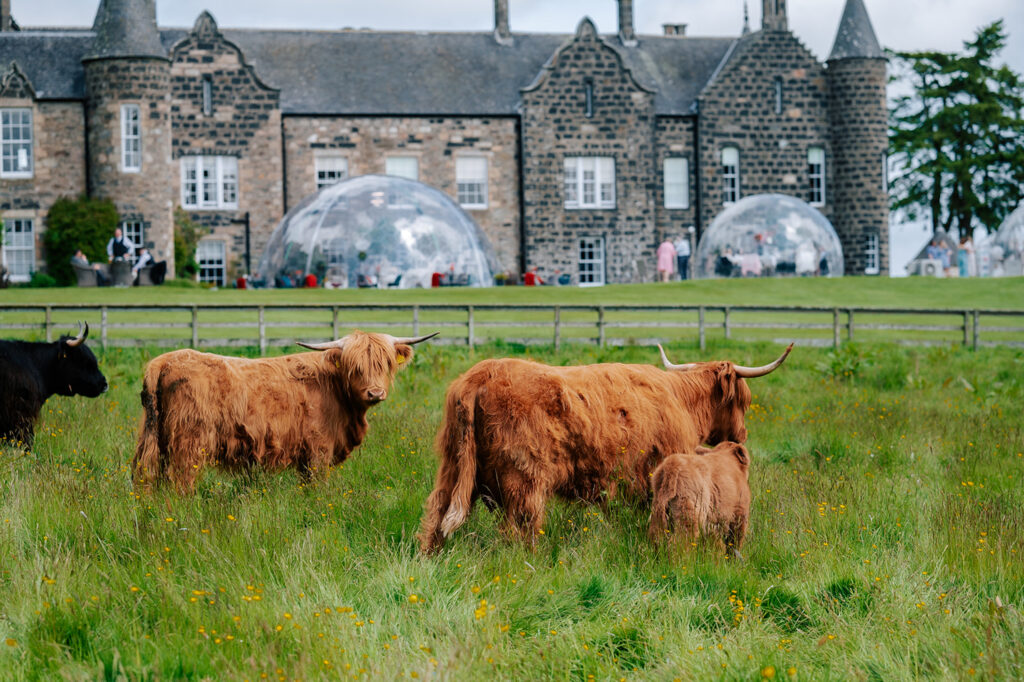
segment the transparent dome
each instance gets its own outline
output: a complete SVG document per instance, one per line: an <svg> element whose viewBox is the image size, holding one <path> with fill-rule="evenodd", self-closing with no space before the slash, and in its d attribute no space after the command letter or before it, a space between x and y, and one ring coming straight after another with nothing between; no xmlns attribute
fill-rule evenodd
<svg viewBox="0 0 1024 682"><path fill-rule="evenodd" d="M1024 275L1024 203L1004 220L998 230L985 244L988 260L988 271L991 276L1019 276Z"/></svg>
<svg viewBox="0 0 1024 682"><path fill-rule="evenodd" d="M780 194L765 194L746 197L720 213L701 238L696 250L695 273L698 278L800 276L842 276L844 271L842 249L838 236L829 221L818 211L800 199Z"/></svg>
<svg viewBox="0 0 1024 682"><path fill-rule="evenodd" d="M445 194L425 184L393 176L367 175L352 178L328 187L305 199L285 216L272 234L259 265L258 274L269 287L301 286L312 273L318 284L333 288L358 287L429 287L433 284L473 286L486 286L492 284L493 256L486 235L466 213Z"/></svg>

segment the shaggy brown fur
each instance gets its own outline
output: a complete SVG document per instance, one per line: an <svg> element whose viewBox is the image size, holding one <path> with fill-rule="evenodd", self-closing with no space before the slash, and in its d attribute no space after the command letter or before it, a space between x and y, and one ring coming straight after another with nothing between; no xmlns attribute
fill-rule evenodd
<svg viewBox="0 0 1024 682"><path fill-rule="evenodd" d="M476 364L448 388L444 420L435 444L441 459L433 492L428 498L419 536L422 552L436 551L453 531L465 522L477 497L505 511L505 529L532 542L541 527L547 500L553 495L588 501L614 496L619 488L646 496L650 472L671 452L691 451L704 442L745 441L744 415L751 401L750 390L731 362L698 363L693 369L670 371L646 365L603 364L575 367L553 367L517 359L491 359Z"/></svg>
<svg viewBox="0 0 1024 682"><path fill-rule="evenodd" d="M739 551L745 537L749 515L750 493L748 481L749 453L743 445L732 442L724 442L711 449L698 447L695 454L674 454L664 459L654 472L651 485L654 495L648 535L655 544L665 541L670 530L674 528L676 540L695 541L701 535L717 537L735 558L741 558Z"/></svg>
<svg viewBox="0 0 1024 682"><path fill-rule="evenodd" d="M394 344L385 336L356 331L346 337L345 348L295 354L274 359L247 359L183 350L166 353L152 360L146 368L141 396L144 412L132 469L136 487L147 488L153 483L169 479L181 494L193 493L199 473L212 466L233 471L257 466L271 471L294 467L305 477L343 461L362 441L367 431L366 410L385 399L397 368L414 355L411 345Z"/></svg>

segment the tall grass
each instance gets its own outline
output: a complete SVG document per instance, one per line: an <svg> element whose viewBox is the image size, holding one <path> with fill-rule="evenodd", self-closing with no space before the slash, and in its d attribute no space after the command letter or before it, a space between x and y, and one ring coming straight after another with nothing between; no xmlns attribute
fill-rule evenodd
<svg viewBox="0 0 1024 682"><path fill-rule="evenodd" d="M4 449L0 455L0 669L4 678L294 679L301 678L580 679L814 679L1021 678L1024 674L1021 607L1024 600L1024 448L1020 420L1024 405L1024 353L1006 349L860 347L864 361L839 363L824 350L798 348L779 372L751 382L755 400L748 417L753 503L745 563L725 558L704 544L675 556L652 548L645 539L646 509L613 502L606 514L592 505L553 503L535 552L503 540L495 517L480 506L437 557L419 557L413 536L437 466L431 448L447 383L483 357L516 355L558 364L657 361L650 349L570 347L560 350L491 345L475 350L423 346L399 378L389 400L371 411L369 436L362 447L318 484L304 485L292 473L236 478L208 475L192 499L163 490L142 498L131 493L127 465L134 447L142 366L155 352L111 350L99 356L113 389L99 400L52 398L45 407L33 454ZM669 349L677 361L726 357L742 364L761 364L777 354L777 346L733 344L698 353L690 345Z"/></svg>

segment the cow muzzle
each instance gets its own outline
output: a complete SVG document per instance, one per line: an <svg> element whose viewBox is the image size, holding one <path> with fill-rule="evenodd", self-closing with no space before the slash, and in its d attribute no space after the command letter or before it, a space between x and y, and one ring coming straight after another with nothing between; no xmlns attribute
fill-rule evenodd
<svg viewBox="0 0 1024 682"><path fill-rule="evenodd" d="M376 404L381 402L386 399L387 395L386 389L366 389L366 401L370 404Z"/></svg>

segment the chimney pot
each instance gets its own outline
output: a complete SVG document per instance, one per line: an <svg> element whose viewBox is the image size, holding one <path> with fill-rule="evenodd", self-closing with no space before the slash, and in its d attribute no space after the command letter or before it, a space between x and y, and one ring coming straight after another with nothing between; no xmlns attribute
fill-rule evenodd
<svg viewBox="0 0 1024 682"><path fill-rule="evenodd" d="M688 24L684 23L668 23L663 24L664 36L685 36Z"/></svg>

